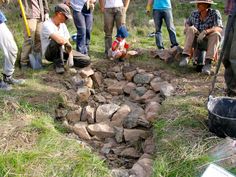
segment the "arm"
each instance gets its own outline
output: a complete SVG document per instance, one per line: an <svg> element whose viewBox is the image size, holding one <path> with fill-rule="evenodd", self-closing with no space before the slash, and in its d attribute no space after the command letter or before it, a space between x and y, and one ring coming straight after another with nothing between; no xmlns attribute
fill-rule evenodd
<svg viewBox="0 0 236 177"><path fill-rule="evenodd" d="M105 4L105 0L99 0L100 9L103 14L104 12Z"/></svg>
<svg viewBox="0 0 236 177"><path fill-rule="evenodd" d="M61 45L65 45L66 43L70 43L68 39L66 39L60 35L56 33L54 33L49 36L52 40L53 40L57 42L57 43Z"/></svg>
<svg viewBox="0 0 236 177"><path fill-rule="evenodd" d="M222 32L222 28L217 26L215 27L213 27L205 30L207 35L213 33L213 32L217 32L221 33Z"/></svg>
<svg viewBox="0 0 236 177"><path fill-rule="evenodd" d="M116 41L115 40L112 44L112 48L111 46L112 51L115 51L116 50L118 46L118 42Z"/></svg>
<svg viewBox="0 0 236 177"><path fill-rule="evenodd" d="M124 7L126 12L129 6L130 0L125 0L124 3Z"/></svg>
<svg viewBox="0 0 236 177"><path fill-rule="evenodd" d="M153 3L153 0L149 0L147 1L146 10L146 14L149 16L150 15L151 7Z"/></svg>

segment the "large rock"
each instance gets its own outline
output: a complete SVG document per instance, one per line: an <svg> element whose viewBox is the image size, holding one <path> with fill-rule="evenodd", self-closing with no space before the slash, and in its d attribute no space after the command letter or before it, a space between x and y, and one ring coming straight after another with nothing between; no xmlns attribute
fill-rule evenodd
<svg viewBox="0 0 236 177"><path fill-rule="evenodd" d="M144 115L144 111L140 106L136 105L136 106L131 108L131 110L132 110L124 120L123 122L123 126L126 128L133 128L137 126L138 126L138 119Z"/></svg>
<svg viewBox="0 0 236 177"><path fill-rule="evenodd" d="M134 158L139 158L141 155L135 148L131 147L129 148L127 148L123 150L120 154L121 157Z"/></svg>
<svg viewBox="0 0 236 177"><path fill-rule="evenodd" d="M80 102L84 102L88 101L89 98L91 94L90 89L87 87L80 87L82 88L78 88L77 93L77 100Z"/></svg>
<svg viewBox="0 0 236 177"><path fill-rule="evenodd" d="M80 121L82 109L80 106L80 108L74 111L70 111L67 115L66 117L69 123L72 122L70 123L75 123Z"/></svg>
<svg viewBox="0 0 236 177"><path fill-rule="evenodd" d="M156 77L153 79L152 80L150 83L150 84L154 91L159 92L161 87L162 82L163 82L161 78L160 77Z"/></svg>
<svg viewBox="0 0 236 177"><path fill-rule="evenodd" d="M78 122L80 123L76 123L73 127L73 130L75 133L76 134L82 139L86 140L90 140L91 138L91 137L87 131L86 127L89 125L85 122Z"/></svg>
<svg viewBox="0 0 236 177"><path fill-rule="evenodd" d="M147 154L154 154L155 152L155 145L154 138L152 137L150 137L146 139L142 146L143 152Z"/></svg>
<svg viewBox="0 0 236 177"><path fill-rule="evenodd" d="M81 69L77 72L79 73L81 77L85 78L90 76L94 74L94 72L92 68L90 67L86 67Z"/></svg>
<svg viewBox="0 0 236 177"><path fill-rule="evenodd" d="M156 102L152 102L148 103L145 109L145 116L146 120L150 121L148 122L153 122L157 117L157 112L158 112L160 108L160 104Z"/></svg>
<svg viewBox="0 0 236 177"><path fill-rule="evenodd" d="M153 160L149 158L145 157L140 157L140 159L135 163L130 171L130 174L134 175L136 177L149 177L153 174L152 173Z"/></svg>
<svg viewBox="0 0 236 177"><path fill-rule="evenodd" d="M114 79L107 78L105 79L104 80L103 84L107 87L111 86L112 85L117 83L118 81Z"/></svg>
<svg viewBox="0 0 236 177"><path fill-rule="evenodd" d="M111 177L129 177L130 175L129 176L129 171L126 169L112 169L111 173Z"/></svg>
<svg viewBox="0 0 236 177"><path fill-rule="evenodd" d="M122 105L112 117L111 120L111 124L114 126L122 127L124 119L125 119L130 112L131 110L129 106L127 105Z"/></svg>
<svg viewBox="0 0 236 177"><path fill-rule="evenodd" d="M124 131L123 127L118 127L114 126L114 129L116 142L121 143L123 140Z"/></svg>
<svg viewBox="0 0 236 177"><path fill-rule="evenodd" d="M91 76L93 81L96 88L101 86L102 84L103 79L102 74L101 72L96 72Z"/></svg>
<svg viewBox="0 0 236 177"><path fill-rule="evenodd" d="M129 95L133 89L134 90L136 88L136 84L132 83L134 82L129 82L129 84L128 82L124 88L124 93L125 93Z"/></svg>
<svg viewBox="0 0 236 177"><path fill-rule="evenodd" d="M133 142L137 141L141 139L145 139L149 137L150 136L150 132L148 131L143 130L139 129L124 129L124 137L126 142Z"/></svg>
<svg viewBox="0 0 236 177"><path fill-rule="evenodd" d="M163 81L160 89L160 94L164 96L164 97L168 97L172 95L173 95L174 91L174 87L169 83L166 81L164 83Z"/></svg>
<svg viewBox="0 0 236 177"><path fill-rule="evenodd" d="M88 125L87 129L90 134L94 136L97 136L99 138L105 138L114 137L115 133L114 135L114 131L113 127L111 127L108 123L102 122L104 123L100 123L92 124Z"/></svg>
<svg viewBox="0 0 236 177"><path fill-rule="evenodd" d="M121 107L115 104L105 104L100 106L99 106L96 111L96 122L101 122L110 120L112 116L112 115Z"/></svg>
<svg viewBox="0 0 236 177"><path fill-rule="evenodd" d="M73 86L74 85L77 89L79 87L83 87L85 82L83 78L78 74L74 76L71 78L71 82Z"/></svg>
<svg viewBox="0 0 236 177"><path fill-rule="evenodd" d="M134 76L137 72L136 70L132 71L126 72L124 74L126 80L128 81L132 81Z"/></svg>
<svg viewBox="0 0 236 177"><path fill-rule="evenodd" d="M85 83L85 86L89 87L87 88L92 88L93 86L93 82L91 78L92 77L88 77L84 79Z"/></svg>
<svg viewBox="0 0 236 177"><path fill-rule="evenodd" d="M144 87L137 87L131 91L130 94L130 98L135 101L140 101L142 96L147 92L147 89Z"/></svg>
<svg viewBox="0 0 236 177"><path fill-rule="evenodd" d="M81 121L86 121L91 124L94 123L95 123L95 108L94 108L90 106L87 106L83 109L81 117Z"/></svg>
<svg viewBox="0 0 236 177"><path fill-rule="evenodd" d="M123 94L123 90L127 83L126 81L122 81L118 82L112 85L108 86L108 91L111 93Z"/></svg>
<svg viewBox="0 0 236 177"><path fill-rule="evenodd" d="M144 73L140 74L136 74L133 79L133 81L137 84L148 84L150 81L154 76L153 74L147 73Z"/></svg>

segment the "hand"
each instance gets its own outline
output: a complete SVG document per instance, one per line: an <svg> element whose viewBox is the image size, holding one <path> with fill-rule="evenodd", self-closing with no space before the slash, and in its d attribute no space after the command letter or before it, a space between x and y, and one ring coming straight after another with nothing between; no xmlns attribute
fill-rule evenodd
<svg viewBox="0 0 236 177"><path fill-rule="evenodd" d="M206 37L207 33L206 30L203 30L198 36L197 41L198 43L204 41L202 40Z"/></svg>
<svg viewBox="0 0 236 177"><path fill-rule="evenodd" d="M105 9L106 8L102 7L100 9L103 14L105 10Z"/></svg>
<svg viewBox="0 0 236 177"><path fill-rule="evenodd" d="M69 54L73 52L71 52L72 50L72 45L71 44L67 42L64 46L65 47L65 51Z"/></svg>
<svg viewBox="0 0 236 177"><path fill-rule="evenodd" d="M73 67L74 65L73 57L73 53L71 52L70 51L68 59L66 64L70 67Z"/></svg>
<svg viewBox="0 0 236 177"><path fill-rule="evenodd" d="M65 3L66 5L70 7L70 0L66 0Z"/></svg>
<svg viewBox="0 0 236 177"><path fill-rule="evenodd" d="M47 21L45 20L49 20L49 14L47 12L44 16L44 20Z"/></svg>
<svg viewBox="0 0 236 177"><path fill-rule="evenodd" d="M151 6L152 5L147 5L146 8L146 15L150 16Z"/></svg>

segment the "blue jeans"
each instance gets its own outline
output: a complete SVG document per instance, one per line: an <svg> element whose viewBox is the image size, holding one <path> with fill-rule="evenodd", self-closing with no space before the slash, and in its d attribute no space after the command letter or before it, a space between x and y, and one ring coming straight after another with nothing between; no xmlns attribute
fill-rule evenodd
<svg viewBox="0 0 236 177"><path fill-rule="evenodd" d="M156 37L156 44L159 49L164 49L164 47L163 42L161 29L163 20L164 18L169 35L170 40L172 45L171 46L171 47L178 46L178 43L176 37L175 27L173 21L172 11L171 9L157 10L154 9L153 12L153 16L155 24L156 32L155 39Z"/></svg>
<svg viewBox="0 0 236 177"><path fill-rule="evenodd" d="M76 50L82 53L87 55L88 54L90 41L91 34L93 22L93 16L92 12L85 13L83 12L84 11L80 12L73 10L73 15L74 23L77 29L76 49Z"/></svg>

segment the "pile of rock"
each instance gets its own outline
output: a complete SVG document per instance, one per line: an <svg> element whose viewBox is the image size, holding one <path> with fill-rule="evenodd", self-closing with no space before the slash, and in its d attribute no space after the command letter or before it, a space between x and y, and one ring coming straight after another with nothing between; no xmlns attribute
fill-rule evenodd
<svg viewBox="0 0 236 177"><path fill-rule="evenodd" d="M160 104L164 98L173 94L174 88L171 84L161 78L158 71L149 72L132 66L128 63L120 63L107 69L99 69L86 68L79 70L77 74L73 76L65 83L67 90L62 95L65 104L60 104L56 110L56 119L63 120L64 124L76 134L81 139L85 140L95 147L106 158L113 169L113 176L151 176L152 162L151 156L154 152L155 148L151 130L151 123L157 118L156 114L160 107Z"/></svg>

